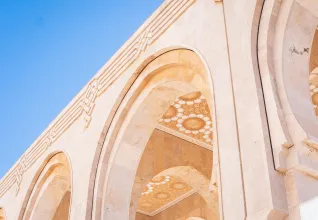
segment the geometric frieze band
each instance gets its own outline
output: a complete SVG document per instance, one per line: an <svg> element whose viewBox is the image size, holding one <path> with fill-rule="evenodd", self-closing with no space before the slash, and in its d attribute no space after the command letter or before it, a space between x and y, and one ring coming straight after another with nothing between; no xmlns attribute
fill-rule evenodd
<svg viewBox="0 0 318 220"><path fill-rule="evenodd" d="M95 76L64 110L59 115L43 133L30 147L18 161L0 181L0 198L14 185L16 186L16 192L18 193L24 174L34 163L75 121L82 117L86 126L89 126L94 108L96 99L107 90L107 89L140 55L150 45L168 29L196 0L173 0L166 1L128 41L105 66L103 71Z"/></svg>

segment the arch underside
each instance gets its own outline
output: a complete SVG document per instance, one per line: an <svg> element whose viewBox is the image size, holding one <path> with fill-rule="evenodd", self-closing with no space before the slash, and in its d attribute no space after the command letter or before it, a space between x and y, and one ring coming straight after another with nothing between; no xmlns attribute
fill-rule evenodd
<svg viewBox="0 0 318 220"><path fill-rule="evenodd" d="M176 219L174 218L184 219L192 216L203 217L206 219L219 219L218 206L218 197L216 185L210 185L212 173L213 159L212 128L212 120L207 102L200 92L195 92L180 97L175 100L158 122L160 130L156 128L152 133L139 163L134 183L131 201L130 219L143 220Z"/></svg>
<svg viewBox="0 0 318 220"><path fill-rule="evenodd" d="M64 153L57 153L49 158L47 162L39 172L38 176L35 176L34 182L30 189L30 193L25 200L25 211L21 211L19 219L24 220L36 220L49 219L56 220L61 219L65 220L69 219L70 206L71 194L71 170L68 158L66 156Z"/></svg>
<svg viewBox="0 0 318 220"><path fill-rule="evenodd" d="M159 142L167 146L169 142L174 143L178 145L178 141L184 141L183 145L179 143L179 151L190 152L185 151L186 145L193 145L193 153L202 156L202 151L210 152L210 159L206 159L206 165L210 171L199 170L203 173L210 173L206 179L207 183L216 178L211 177L213 161L213 138L216 131L212 117L214 112L212 107L213 103L211 80L204 65L200 59L192 50L178 49L160 55L148 64L139 75L131 87L117 112L111 132L107 135L112 138L106 139L104 146L111 154L109 158L102 158L103 164L108 164L107 169L103 171L106 175L103 183L101 213L102 219L112 218L117 219L135 219L137 209L137 216L144 213L138 205L144 198L146 192L142 192L143 187L141 183L134 186L135 181L140 181L137 177L141 171L137 171L143 154L147 155L147 165L141 166L150 168L154 163L154 159L146 148L147 144ZM169 204L178 204L191 196L205 205L205 198L191 186L184 182L188 187L185 193L175 196L179 202L171 200ZM157 170L147 171L147 177L142 177L143 183L157 177L164 178L158 174L169 168L189 165L190 162L184 163L169 160L170 166L164 166ZM164 152L162 147L153 145L150 149ZM171 181L181 181L180 176L171 176ZM158 210L148 210L149 215L156 213L158 214ZM168 207L167 204L162 204L159 208ZM97 210L95 218L99 219ZM203 159L199 157L197 164ZM195 162L190 167L194 169ZM211 192L209 187L206 191Z"/></svg>

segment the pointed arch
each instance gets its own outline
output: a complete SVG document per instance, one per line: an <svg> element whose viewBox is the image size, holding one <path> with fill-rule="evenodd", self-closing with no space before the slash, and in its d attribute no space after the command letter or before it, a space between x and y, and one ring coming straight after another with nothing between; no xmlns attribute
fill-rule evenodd
<svg viewBox="0 0 318 220"><path fill-rule="evenodd" d="M95 188L95 198L94 202L93 219L99 219L112 218L124 219L129 218L129 203L135 174L141 154L158 120L164 113L172 102L177 98L190 93L200 91L207 98L208 104L211 109L212 117L214 117L214 102L212 82L206 66L198 55L190 49L174 49L165 51L155 56L151 56L152 60L147 60L148 63L138 70L138 74L134 76L133 84L129 85L125 93L125 98L121 100L110 128L106 137L100 159ZM120 187L118 178L120 174L124 174L120 182L124 182L127 185L121 190L110 189L113 187ZM125 170L118 170L128 166L130 168L127 174ZM111 204L115 197L118 204ZM119 143L125 138L125 146ZM217 143L217 135L213 134L213 135ZM119 206L125 206L126 212ZM129 154L131 158L124 158ZM131 145L136 145L136 147L130 148ZM106 196L112 194L112 197ZM216 124L212 125L216 128Z"/></svg>
<svg viewBox="0 0 318 220"><path fill-rule="evenodd" d="M19 220L30 220L53 219L69 219L70 206L71 200L72 178L72 172L71 165L68 158L64 152L58 152L49 156L37 173L30 187L29 192L25 199L24 204L19 216Z"/></svg>

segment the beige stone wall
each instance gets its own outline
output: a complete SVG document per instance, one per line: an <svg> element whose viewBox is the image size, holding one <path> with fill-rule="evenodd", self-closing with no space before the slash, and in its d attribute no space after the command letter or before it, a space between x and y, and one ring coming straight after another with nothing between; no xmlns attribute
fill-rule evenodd
<svg viewBox="0 0 318 220"><path fill-rule="evenodd" d="M71 200L71 193L69 192L67 192L64 196L57 209L55 214L53 218L53 220L65 220L69 219L69 211Z"/></svg>
<svg viewBox="0 0 318 220"><path fill-rule="evenodd" d="M318 121L314 110L307 77L315 65L316 42L312 45L318 22L318 3L314 0L241 0L214 1L210 0L166 0L163 4L101 70L61 113L34 143L0 182L0 218L12 220L40 218L32 212L42 207L39 198L48 198L46 192L60 192L59 199L46 201L53 217L68 212L58 205L70 202L70 219L78 220L103 219L128 219L130 196L139 160L153 129L155 121L176 97L199 90L207 98L212 114L214 131L213 166L217 171L212 184L217 185L220 205L220 219L303 219L308 220L316 218L318 174ZM69 162L68 168L49 172L45 170L51 158L62 152ZM56 191L45 191L47 176L63 185ZM116 191L114 199L108 196L117 187L122 187L122 191ZM199 164L192 164L206 174L211 175ZM71 189L70 200L62 198Z"/></svg>

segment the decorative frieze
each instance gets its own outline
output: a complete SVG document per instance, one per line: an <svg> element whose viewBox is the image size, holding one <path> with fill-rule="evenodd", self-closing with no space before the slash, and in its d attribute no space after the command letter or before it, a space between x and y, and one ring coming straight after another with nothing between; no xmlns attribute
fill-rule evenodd
<svg viewBox="0 0 318 220"><path fill-rule="evenodd" d="M21 158L0 181L0 198L14 185L16 186L16 192L18 192L23 179L23 175L46 150L73 124L78 118L82 116L85 122L85 126L88 127L91 121L96 99L106 91L107 89L144 51L170 27L196 0L176 0L165 2L155 13L132 37L105 66L103 71L99 72L79 94L75 98L67 107L51 124L46 130L31 146Z"/></svg>
<svg viewBox="0 0 318 220"><path fill-rule="evenodd" d="M96 97L97 99L98 87L99 83L97 80L93 80L89 85L87 91L84 96L82 101L83 107L83 114L85 122L85 126L88 127L91 120L91 116L94 109L95 103Z"/></svg>

